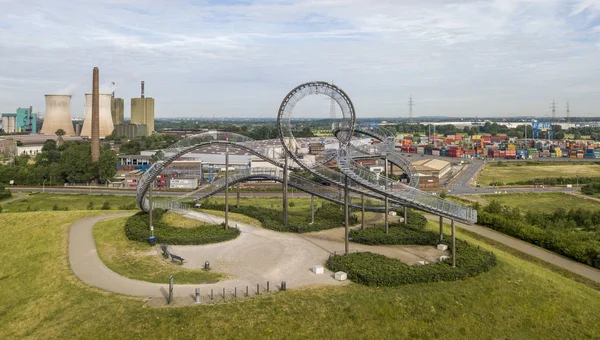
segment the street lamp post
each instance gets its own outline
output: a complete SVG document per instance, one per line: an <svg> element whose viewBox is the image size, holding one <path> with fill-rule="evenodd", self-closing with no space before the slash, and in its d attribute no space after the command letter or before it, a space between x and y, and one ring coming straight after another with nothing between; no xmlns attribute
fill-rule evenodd
<svg viewBox="0 0 600 340"><path fill-rule="evenodd" d="M47 180L46 178L43 182L43 193L45 193L45 183Z"/></svg>

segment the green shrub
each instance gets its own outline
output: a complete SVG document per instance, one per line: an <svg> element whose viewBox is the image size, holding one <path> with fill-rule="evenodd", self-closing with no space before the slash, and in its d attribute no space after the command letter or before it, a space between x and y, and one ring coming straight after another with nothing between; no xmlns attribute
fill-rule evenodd
<svg viewBox="0 0 600 340"><path fill-rule="evenodd" d="M239 236L240 232L237 228L229 228L225 230L223 225L212 225L206 226L199 223L199 227L189 228L179 228L168 225L161 220L166 211L162 209L155 209L153 215L154 234L157 243L165 243L175 245L195 245L222 242L230 240ZM127 237L131 240L142 242L147 242L151 234L148 223L148 214L144 212L139 212L128 219L125 225L125 232Z"/></svg>
<svg viewBox="0 0 600 340"><path fill-rule="evenodd" d="M326 264L327 268L335 272L342 271L347 273L349 279L358 283L374 286L397 286L405 284L460 280L478 275L492 268L496 263L496 258L494 254L470 245L464 241L458 239L456 245L457 252L456 267L451 267L451 260L424 265L418 265L410 266L396 259L392 259L382 255L368 252L354 253L344 255L332 256Z"/></svg>
<svg viewBox="0 0 600 340"><path fill-rule="evenodd" d="M0 185L0 200L2 200L10 198L12 195L11 191L10 190L6 190L4 186L2 185Z"/></svg>
<svg viewBox="0 0 600 340"><path fill-rule="evenodd" d="M130 202L132 203L124 204L123 204L119 206L119 210L136 210L137 208L137 204L134 202Z"/></svg>
<svg viewBox="0 0 600 340"><path fill-rule="evenodd" d="M288 204L289 207L295 207L295 203L292 201L291 200Z"/></svg>
<svg viewBox="0 0 600 340"><path fill-rule="evenodd" d="M519 209L505 206L493 200L488 206L478 210L478 224L489 227L503 233L552 251L588 265L600 268L600 210L594 211L589 211L582 209L574 209L567 211L559 207L552 213L548 214L529 211L524 215L520 213Z"/></svg>
<svg viewBox="0 0 600 340"><path fill-rule="evenodd" d="M94 208L94 203L95 202L91 201L88 203L87 210L93 210Z"/></svg>
<svg viewBox="0 0 600 340"><path fill-rule="evenodd" d="M60 210L60 209L57 203L55 203L52 208L53 211L57 211Z"/></svg>
<svg viewBox="0 0 600 340"><path fill-rule="evenodd" d="M109 201L105 201L101 207L101 210L109 210L111 209L111 205Z"/></svg>
<svg viewBox="0 0 600 340"><path fill-rule="evenodd" d="M308 214L304 217L288 215L288 224L287 228L283 226L282 214L281 210L269 209L270 208L243 206L237 207L230 205L229 212L242 214L259 220L264 228L280 231L293 232L308 232L324 230L343 226L345 221L343 209L340 209L339 205L331 203L324 203L321 207L315 210L315 219L314 224L310 225L311 218ZM201 209L217 210L224 211L225 205L207 201L202 203ZM351 215L349 221L351 224L355 224L359 221L356 215Z"/></svg>

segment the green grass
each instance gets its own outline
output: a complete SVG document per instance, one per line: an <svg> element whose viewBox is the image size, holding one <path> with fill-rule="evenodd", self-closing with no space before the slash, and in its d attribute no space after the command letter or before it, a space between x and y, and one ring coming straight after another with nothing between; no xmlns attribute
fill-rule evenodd
<svg viewBox="0 0 600 340"><path fill-rule="evenodd" d="M99 256L108 268L122 275L133 279L158 283L167 283L171 274L176 276L178 283L211 283L216 282L224 278L223 274L211 271L185 269L175 262L163 259L159 251L149 255L148 252L154 249L147 244L128 240L124 232L124 225L129 217L123 217L99 222L93 228L93 233Z"/></svg>
<svg viewBox="0 0 600 340"><path fill-rule="evenodd" d="M600 308L600 292L502 251L494 250L498 257L498 267L477 277L458 282L407 285L395 288L373 288L355 284L344 287L328 287L290 290L284 293L237 303L175 308L147 308L143 299L125 297L89 287L78 280L69 269L67 253L68 230L71 223L79 219L99 214L101 211L37 212L13 214L0 214L0 247L3 251L0 279L0 339L36 338L59 339L84 338L124 339L141 338L284 338L295 339L318 338L457 338L518 338L522 339L571 338L599 338L600 334L597 312ZM458 231L457 236L488 249L493 248ZM435 230L438 224L431 222L429 227Z"/></svg>
<svg viewBox="0 0 600 340"><path fill-rule="evenodd" d="M574 195L563 193L517 193L515 194L505 194L483 195L464 196L464 198L474 202L478 202L483 205L487 205L491 200L495 200L504 205L514 207L518 207L523 211L531 210L546 213L551 213L558 208L561 207L568 211L573 208L580 208L590 210L600 210L600 202L594 200L582 198Z"/></svg>
<svg viewBox="0 0 600 340"><path fill-rule="evenodd" d="M174 227L183 228L192 228L197 227L200 225L208 225L205 222L190 218L184 216L179 213L171 211L167 211L162 217L162 221L167 224Z"/></svg>
<svg viewBox="0 0 600 340"><path fill-rule="evenodd" d="M93 210L100 210L104 202L108 201L110 205L111 210L123 210L128 209L137 210L134 196L108 195L69 194L59 195L61 194L48 194L40 193L38 194L33 194L26 198L18 201L13 202L4 206L4 212L21 212L32 211L47 211L52 210L55 204L60 210L67 208L70 210L87 210L90 202L93 202Z"/></svg>
<svg viewBox="0 0 600 340"><path fill-rule="evenodd" d="M240 197L240 206L262 207L282 211L282 197ZM310 217L310 205L311 199L308 197L289 197L288 202L293 202L293 206L291 208L288 204L288 215L292 220L294 217L303 218ZM384 216L382 213L370 212L366 211L365 214L365 222L372 223L378 220ZM260 226L260 222L240 214L236 214L239 216L244 216L240 222L247 223ZM315 197L314 202L315 210L328 201L326 200ZM224 203L224 197L211 197L206 200L209 201L219 203ZM223 217L225 213L212 210L209 213ZM229 202L230 206L235 206L236 202L235 197L230 197ZM352 213L358 215L360 224L360 210L352 210ZM369 199L365 199L366 204ZM229 216L233 216L231 212ZM205 212L209 212L207 209ZM245 220L249 222L244 222Z"/></svg>
<svg viewBox="0 0 600 340"><path fill-rule="evenodd" d="M527 165L523 163L515 162L511 163L505 161L501 167L489 164L482 170L477 178L477 183L483 185L487 185L491 182L501 182L505 184L522 181L529 181L538 178L578 177L600 177L600 165L593 163L573 163L569 162L557 163L550 163L538 165ZM574 183L564 183L567 184L576 184Z"/></svg>

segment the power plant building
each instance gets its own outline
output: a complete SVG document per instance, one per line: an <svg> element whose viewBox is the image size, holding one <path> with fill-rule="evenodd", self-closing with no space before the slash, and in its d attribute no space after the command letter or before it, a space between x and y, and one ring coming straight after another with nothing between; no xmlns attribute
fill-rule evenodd
<svg viewBox="0 0 600 340"><path fill-rule="evenodd" d="M110 136L114 129L113 120L111 113L112 101L112 94L99 94L99 138ZM92 94L86 94L85 114L80 136L91 138L92 132Z"/></svg>
<svg viewBox="0 0 600 340"><path fill-rule="evenodd" d="M75 136L75 132L74 130L70 112L70 105L71 95L45 95L46 103L46 110L42 128L40 132L41 134L54 135L58 129L64 130L67 136Z"/></svg>
<svg viewBox="0 0 600 340"><path fill-rule="evenodd" d="M111 112L113 123L114 125L123 124L124 122L124 100L121 98L116 98L112 98Z"/></svg>
<svg viewBox="0 0 600 340"><path fill-rule="evenodd" d="M2 130L6 133L37 133L37 114L32 113L32 107L28 108L18 108L16 113L2 113Z"/></svg>
<svg viewBox="0 0 600 340"><path fill-rule="evenodd" d="M131 98L131 124L142 125L146 125L146 136L150 136L154 130L154 98Z"/></svg>
<svg viewBox="0 0 600 340"><path fill-rule="evenodd" d="M147 129L146 132L146 136L150 136L154 130L154 99L150 97L146 98L144 94L144 80L141 83L141 98L131 98L131 124L142 125L146 125Z"/></svg>

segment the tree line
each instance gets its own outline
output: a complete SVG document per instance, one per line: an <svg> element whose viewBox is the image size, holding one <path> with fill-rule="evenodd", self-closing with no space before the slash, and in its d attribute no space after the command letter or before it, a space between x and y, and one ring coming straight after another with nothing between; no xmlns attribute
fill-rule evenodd
<svg viewBox="0 0 600 340"><path fill-rule="evenodd" d="M65 183L87 183L97 179L103 183L113 178L116 173L117 156L115 152L106 147L101 150L99 161L95 164L91 162L91 152L90 143L74 142L67 142L58 146L55 140L47 140L44 144L41 152L34 156L25 153L15 157L12 163L0 166L0 183L9 184L12 180L15 185L34 185L38 186L43 184L50 185L61 185Z"/></svg>

